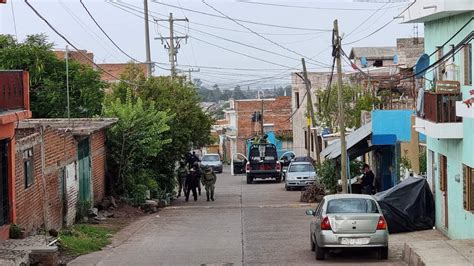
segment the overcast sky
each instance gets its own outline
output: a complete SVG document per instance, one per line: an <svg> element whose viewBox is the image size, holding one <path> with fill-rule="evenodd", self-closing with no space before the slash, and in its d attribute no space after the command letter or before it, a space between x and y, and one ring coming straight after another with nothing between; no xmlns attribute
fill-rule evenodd
<svg viewBox="0 0 474 266"><path fill-rule="evenodd" d="M387 3L369 3L346 0L291 1L267 0L206 0L210 7L198 0L149 0L150 20L154 18L165 19L171 11L175 18L188 18L190 22L175 22L176 35L190 35L187 43L182 40L178 55L178 69L200 68L200 72L192 73L193 78L201 78L206 85L216 83L222 88L231 88L238 84L255 88L263 88L290 84L290 72L301 69L301 56L305 55L310 72L326 70L331 63L331 32L334 19L338 19L340 32L343 36L343 44L363 39L355 43L342 46L348 54L352 46L395 46L397 37L414 37L413 24L400 24L397 19L369 38L363 38L384 25L400 13L409 3L405 2ZM78 0L30 0L31 4L55 27L79 48L93 52L96 63L106 63L126 62L131 60L119 51L105 36L92 21ZM143 1L113 1L83 0L87 7L97 21L115 42L128 54L141 61L145 61ZM46 33L57 48L64 49L66 43L35 15L23 0L7 0L7 5L0 5L0 33L16 35L21 41L29 34ZM161 22L158 24L150 23L152 60L169 69L167 51L156 37L169 35L169 22ZM271 25L263 25L241 22L242 26L222 15L237 19ZM155 68L155 75L170 73L168 71ZM216 16L205 15L193 11L209 13ZM423 36L421 24L418 36Z"/></svg>

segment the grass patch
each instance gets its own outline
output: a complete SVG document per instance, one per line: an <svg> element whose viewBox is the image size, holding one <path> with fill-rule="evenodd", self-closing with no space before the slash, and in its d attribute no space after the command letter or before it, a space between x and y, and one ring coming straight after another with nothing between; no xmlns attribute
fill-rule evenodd
<svg viewBox="0 0 474 266"><path fill-rule="evenodd" d="M99 225L93 225L80 224L72 226L69 230L65 230L60 233L60 239L61 247L65 249L65 251L70 252L75 255L82 255L101 250L104 247L111 243L109 238L111 234L116 232L116 230L111 229L103 227Z"/></svg>

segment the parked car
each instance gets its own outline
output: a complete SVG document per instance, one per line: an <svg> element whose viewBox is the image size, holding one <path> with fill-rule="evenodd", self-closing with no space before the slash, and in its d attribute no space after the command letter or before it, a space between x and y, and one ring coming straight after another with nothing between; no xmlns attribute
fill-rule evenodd
<svg viewBox="0 0 474 266"><path fill-rule="evenodd" d="M247 184L253 184L254 179L258 178L265 179L269 178L274 179L277 183L281 183L281 165L278 159L277 150L275 145L270 143L261 143L257 144L252 144L249 149L248 161L246 164L246 170Z"/></svg>
<svg viewBox="0 0 474 266"><path fill-rule="evenodd" d="M379 205L372 196L368 195L348 194L326 195L315 210L307 210L306 214L315 216L310 225L310 236L311 250L315 252L316 260L324 260L327 251L331 249L344 249L363 248L372 250L376 249L380 259L388 259L388 242L389 236L386 221Z"/></svg>
<svg viewBox="0 0 474 266"><path fill-rule="evenodd" d="M285 189L288 191L294 188L303 188L316 182L316 172L314 167L311 163L307 162L291 162L285 174Z"/></svg>
<svg viewBox="0 0 474 266"><path fill-rule="evenodd" d="M214 172L221 173L223 172L223 165L219 154L204 154L201 160L201 167L210 167L212 168Z"/></svg>

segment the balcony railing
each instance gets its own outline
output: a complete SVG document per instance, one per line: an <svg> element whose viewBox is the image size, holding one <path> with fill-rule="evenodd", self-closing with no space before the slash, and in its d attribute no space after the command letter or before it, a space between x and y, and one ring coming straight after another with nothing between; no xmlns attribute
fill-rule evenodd
<svg viewBox="0 0 474 266"><path fill-rule="evenodd" d="M462 118L456 116L456 101L460 101L462 97L460 92L456 91L437 91L439 92L426 91L424 94L424 119L436 123L451 123L462 122Z"/></svg>
<svg viewBox="0 0 474 266"><path fill-rule="evenodd" d="M0 71L0 112L5 112L11 110L15 110L22 109L29 110L29 88L28 73L24 71Z"/></svg>

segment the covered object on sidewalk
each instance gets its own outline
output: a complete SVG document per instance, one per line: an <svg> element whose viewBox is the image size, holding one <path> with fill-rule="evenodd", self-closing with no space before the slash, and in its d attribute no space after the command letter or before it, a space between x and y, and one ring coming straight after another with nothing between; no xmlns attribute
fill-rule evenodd
<svg viewBox="0 0 474 266"><path fill-rule="evenodd" d="M426 179L421 177L409 177L391 189L378 193L374 196L382 209L388 225L389 232L393 233L408 232L421 230L432 229L434 225L435 217L435 208L434 199Z"/></svg>

